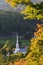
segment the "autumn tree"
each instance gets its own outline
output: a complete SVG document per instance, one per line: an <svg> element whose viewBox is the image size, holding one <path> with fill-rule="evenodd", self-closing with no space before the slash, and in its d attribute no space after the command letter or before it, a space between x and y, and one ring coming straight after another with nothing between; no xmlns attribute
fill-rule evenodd
<svg viewBox="0 0 43 65"><path fill-rule="evenodd" d="M24 10L20 12L20 14L24 14L24 16L25 14L24 19L39 19L37 20L42 19L43 19L43 2L42 2L39 4L35 3L34 5L31 1L32 0L6 0L7 4L8 3L13 7L14 7L21 3L22 5L26 5L25 6Z"/></svg>
<svg viewBox="0 0 43 65"><path fill-rule="evenodd" d="M43 25L41 25L37 24L38 28L37 32L34 33L34 38L31 39L31 42L30 51L26 57L25 60L26 58L27 65L43 65Z"/></svg>

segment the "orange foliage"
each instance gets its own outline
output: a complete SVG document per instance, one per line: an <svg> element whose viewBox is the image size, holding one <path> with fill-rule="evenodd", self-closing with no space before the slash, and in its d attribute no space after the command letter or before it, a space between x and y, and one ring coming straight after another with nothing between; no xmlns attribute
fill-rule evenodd
<svg viewBox="0 0 43 65"><path fill-rule="evenodd" d="M12 64L13 63L9 63L9 65L26 65L27 64L26 61L22 60L20 60L15 62Z"/></svg>
<svg viewBox="0 0 43 65"><path fill-rule="evenodd" d="M40 28L43 27L43 24L37 24L37 27L38 31L33 33L35 34L33 35L37 35L36 36L40 33L42 32Z"/></svg>
<svg viewBox="0 0 43 65"><path fill-rule="evenodd" d="M10 62L9 65L13 65L14 64Z"/></svg>

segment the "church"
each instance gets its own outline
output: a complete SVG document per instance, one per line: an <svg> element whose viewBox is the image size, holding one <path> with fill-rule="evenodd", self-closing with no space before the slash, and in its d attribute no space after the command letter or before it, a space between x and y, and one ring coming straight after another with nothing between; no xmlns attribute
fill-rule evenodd
<svg viewBox="0 0 43 65"><path fill-rule="evenodd" d="M24 53L25 55L26 51L26 48L24 48L20 49L18 41L18 35L17 33L16 40L16 46L15 51L12 52L15 54L19 52Z"/></svg>

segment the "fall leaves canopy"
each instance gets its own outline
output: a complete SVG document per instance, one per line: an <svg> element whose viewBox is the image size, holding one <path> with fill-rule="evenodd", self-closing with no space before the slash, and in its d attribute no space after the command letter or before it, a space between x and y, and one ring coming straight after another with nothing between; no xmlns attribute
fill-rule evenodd
<svg viewBox="0 0 43 65"><path fill-rule="evenodd" d="M24 10L20 12L20 14L24 14L24 16L25 14L24 19L39 19L37 20L42 19L43 19L43 2L39 4L35 3L37 4L34 4L30 1L32 0L6 0L7 4L8 3L13 7L17 6L20 2L22 5L25 5L25 9Z"/></svg>

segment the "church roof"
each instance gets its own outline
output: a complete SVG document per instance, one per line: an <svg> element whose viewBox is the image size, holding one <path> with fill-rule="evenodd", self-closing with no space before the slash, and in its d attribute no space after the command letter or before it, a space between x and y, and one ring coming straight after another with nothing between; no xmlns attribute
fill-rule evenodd
<svg viewBox="0 0 43 65"><path fill-rule="evenodd" d="M17 52L13 51L15 53L20 52L25 53L26 52L26 48L23 48L18 51Z"/></svg>
<svg viewBox="0 0 43 65"><path fill-rule="evenodd" d="M22 48L21 50L20 48L20 52L26 52L26 48Z"/></svg>

